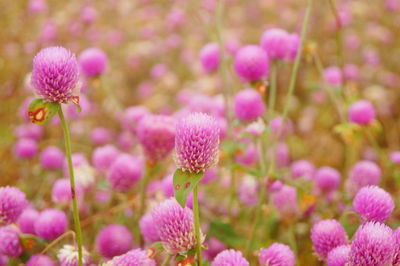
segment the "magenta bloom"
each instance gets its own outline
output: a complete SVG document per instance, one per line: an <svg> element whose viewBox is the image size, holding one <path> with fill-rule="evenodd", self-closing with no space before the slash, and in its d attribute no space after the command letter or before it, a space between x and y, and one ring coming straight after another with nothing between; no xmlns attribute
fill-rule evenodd
<svg viewBox="0 0 400 266"><path fill-rule="evenodd" d="M232 249L228 249L221 252L215 257L211 264L211 266L228 266L232 265L239 266L250 266L249 262L245 259L240 251L236 251Z"/></svg>
<svg viewBox="0 0 400 266"><path fill-rule="evenodd" d="M38 146L36 141L32 139L26 138L25 138L18 140L18 141L15 145L15 146L14 150L17 157L17 158L24 159L30 159L34 157L38 152Z"/></svg>
<svg viewBox="0 0 400 266"><path fill-rule="evenodd" d="M113 134L110 129L103 127L97 127L93 129L90 134L91 141L96 145L104 145L112 140L113 136Z"/></svg>
<svg viewBox="0 0 400 266"><path fill-rule="evenodd" d="M324 78L327 83L332 86L341 86L342 84L342 73L340 68L335 66L331 66L333 67L329 67L324 70Z"/></svg>
<svg viewBox="0 0 400 266"><path fill-rule="evenodd" d="M350 246L348 245L342 245L333 249L328 253L326 261L327 262L327 266L346 266L346 264L348 261L348 259L350 251Z"/></svg>
<svg viewBox="0 0 400 266"><path fill-rule="evenodd" d="M376 266L391 265L396 251L396 241L392 229L385 225L380 223L369 222L360 226L354 236L352 242L348 261L349 265L363 265Z"/></svg>
<svg viewBox="0 0 400 266"><path fill-rule="evenodd" d="M350 172L349 177L350 182L354 189L356 191L361 188L365 186L372 185L378 185L381 179L382 174L381 171L380 167L374 162L364 160L366 161L360 161L353 166Z"/></svg>
<svg viewBox="0 0 400 266"><path fill-rule="evenodd" d="M359 77L359 71L358 66L357 66L353 64L348 64L344 66L343 72L345 79L350 80L357 80Z"/></svg>
<svg viewBox="0 0 400 266"><path fill-rule="evenodd" d="M348 116L349 114L349 120L354 123L358 124L363 125L369 124L372 120L374 120L376 116L374 107L373 106L369 101L364 100L360 100L355 102L350 106Z"/></svg>
<svg viewBox="0 0 400 266"><path fill-rule="evenodd" d="M322 192L330 192L336 190L340 183L340 181L341 177L339 172L335 169L330 167L320 167L315 174L315 182L317 189Z"/></svg>
<svg viewBox="0 0 400 266"><path fill-rule="evenodd" d="M255 178L249 175L245 175L247 176L244 176L241 183L239 187L239 198L242 203L246 205L251 206L256 205L258 201L258 184Z"/></svg>
<svg viewBox="0 0 400 266"><path fill-rule="evenodd" d="M391 153L390 154L390 159L393 163L398 164L400 164L400 151L396 151Z"/></svg>
<svg viewBox="0 0 400 266"><path fill-rule="evenodd" d="M56 264L49 256L38 254L34 254L36 255L31 256L29 260L27 261L26 266L56 266Z"/></svg>
<svg viewBox="0 0 400 266"><path fill-rule="evenodd" d="M57 257L59 261L59 265L62 266L78 266L78 252L77 247L70 245L64 245L57 253ZM82 256L83 266L87 266L91 265L90 261L91 263L90 255L85 248L86 247L82 247Z"/></svg>
<svg viewBox="0 0 400 266"><path fill-rule="evenodd" d="M140 249L134 249L120 256L116 257L112 260L108 262L107 262L105 266L156 266L156 262L152 259L148 257L148 252Z"/></svg>
<svg viewBox="0 0 400 266"><path fill-rule="evenodd" d="M193 224L193 212L189 207L182 208L174 198L170 198L165 200L153 209L151 213L159 236L163 244L166 251L171 254L183 254L196 246L196 242Z"/></svg>
<svg viewBox="0 0 400 266"><path fill-rule="evenodd" d="M0 225L4 224L6 225L17 221L18 218L27 204L26 195L18 189L19 188L6 186L4 187L0 187Z"/></svg>
<svg viewBox="0 0 400 266"><path fill-rule="evenodd" d="M288 215L292 215L297 213L298 209L297 192L296 188L287 185L283 185L279 190L273 193L272 192L271 198L273 206L277 209L280 214L284 216Z"/></svg>
<svg viewBox="0 0 400 266"><path fill-rule="evenodd" d="M202 48L200 52L200 59L203 69L207 72L211 72L217 69L220 63L220 51L219 47L217 43L209 43Z"/></svg>
<svg viewBox="0 0 400 266"><path fill-rule="evenodd" d="M258 259L260 265L279 266L294 266L296 262L296 259L294 254L290 248L290 247L284 244L278 243L272 243L268 248L264 248L260 250L260 253Z"/></svg>
<svg viewBox="0 0 400 266"><path fill-rule="evenodd" d="M146 107L142 106L132 106L127 108L124 112L120 121L122 126L131 133L135 135L136 135L136 129L137 125L142 118L150 114L149 110Z"/></svg>
<svg viewBox="0 0 400 266"><path fill-rule="evenodd" d="M111 165L107 177L107 179L114 189L122 192L127 191L132 188L132 186L138 182L143 175L144 170L143 162L138 158L124 153L119 155L115 161Z"/></svg>
<svg viewBox="0 0 400 266"><path fill-rule="evenodd" d="M159 237L155 223L152 215L151 211L143 216L142 217L139 222L139 226L144 239L146 242L151 243L155 242L160 241L160 237Z"/></svg>
<svg viewBox="0 0 400 266"><path fill-rule="evenodd" d="M99 147L94 150L92 156L92 162L94 166L98 171L102 172L108 170L109 168L118 156L119 155L119 151L118 150L115 146L111 145L104 145L106 146Z"/></svg>
<svg viewBox="0 0 400 266"><path fill-rule="evenodd" d="M355 197L353 201L353 207L356 212L360 214L363 220L364 221L385 222L389 218L391 214L394 209L394 202L390 194L384 190L376 186L368 186L360 189Z"/></svg>
<svg viewBox="0 0 400 266"><path fill-rule="evenodd" d="M99 233L96 238L96 246L101 255L107 258L111 258L122 254L126 252L132 248L132 243L133 239L131 233L127 227L122 225L117 224L113 224L105 227Z"/></svg>
<svg viewBox="0 0 400 266"><path fill-rule="evenodd" d="M19 237L19 233L18 229L14 226L13 225L10 225L6 226L0 227L0 254L3 254L10 257L17 257L21 255L23 251L23 250Z"/></svg>
<svg viewBox="0 0 400 266"><path fill-rule="evenodd" d="M282 60L288 57L291 46L291 42L290 35L284 30L276 28L270 29L265 31L262 35L260 43L261 47L266 51L270 59L278 59Z"/></svg>
<svg viewBox="0 0 400 266"><path fill-rule="evenodd" d="M159 161L167 157L174 147L175 143L175 119L169 116L159 115L147 115L141 119L137 126L136 132L139 141L144 149L147 159L153 161Z"/></svg>
<svg viewBox="0 0 400 266"><path fill-rule="evenodd" d="M57 204L68 204L70 203L72 199L70 182L69 178L61 178L63 179L58 179L53 185L51 193L52 197L52 201ZM75 190L77 199L81 199L83 197L83 193L84 191L82 185L76 182L75 186Z"/></svg>
<svg viewBox="0 0 400 266"><path fill-rule="evenodd" d="M265 107L261 95L255 90L250 88L242 90L235 95L234 105L234 109L236 117L241 120L246 122L250 121L255 120L263 115L265 111Z"/></svg>
<svg viewBox="0 0 400 266"><path fill-rule="evenodd" d="M296 33L292 33L294 34L290 34L289 39L289 49L287 59L290 61L296 60L295 59L299 50L300 44L300 38L298 34Z"/></svg>
<svg viewBox="0 0 400 266"><path fill-rule="evenodd" d="M39 212L34 209L28 208L26 208L21 214L18 219L17 222L17 224L21 231L26 234L35 234L35 223L39 216Z"/></svg>
<svg viewBox="0 0 400 266"><path fill-rule="evenodd" d="M184 171L188 171L192 173L196 173L203 172L215 166L218 162L219 150L219 128L218 124L214 118L203 113L192 113L179 121L176 127L175 150L176 151L175 160L177 167Z"/></svg>
<svg viewBox="0 0 400 266"><path fill-rule="evenodd" d="M325 259L329 252L334 248L341 245L346 245L348 242L346 233L344 229L341 224L337 221L333 219L329 219L327 220L322 220L314 224L311 231L311 238L313 245L313 250L321 259Z"/></svg>
<svg viewBox="0 0 400 266"><path fill-rule="evenodd" d="M219 253L226 249L226 248L225 244L216 238L214 237L210 237L206 243L207 249L203 251L203 254L208 260L209 261L213 260Z"/></svg>
<svg viewBox="0 0 400 266"><path fill-rule="evenodd" d="M275 136L284 137L289 133L292 131L293 126L291 121L287 119L284 122L282 117L274 117L269 123L270 128L271 126L272 132Z"/></svg>
<svg viewBox="0 0 400 266"><path fill-rule="evenodd" d="M103 74L106 70L108 63L108 59L106 54L101 49L97 48L88 48L81 52L79 56L78 60L82 73L87 77L92 77L97 76Z"/></svg>
<svg viewBox="0 0 400 266"><path fill-rule="evenodd" d="M396 249L393 261L393 265L397 265L396 266L400 265L400 227L398 227L393 233L395 240L396 245Z"/></svg>
<svg viewBox="0 0 400 266"><path fill-rule="evenodd" d="M47 101L52 102L66 103L73 97L72 93L78 83L79 73L78 64L74 54L62 47L50 47L41 50L35 57L33 60L33 67L31 79L32 86L35 88L37 93Z"/></svg>
<svg viewBox="0 0 400 266"><path fill-rule="evenodd" d="M264 78L269 72L269 61L267 53L259 46L255 45L248 45L243 47L238 50L235 56L234 63L234 67L238 76L248 82L258 81Z"/></svg>
<svg viewBox="0 0 400 266"><path fill-rule="evenodd" d="M315 169L314 165L310 162L306 160L300 160L293 162L291 165L291 174L294 179L301 178L303 178L307 180L311 180L313 177Z"/></svg>
<svg viewBox="0 0 400 266"><path fill-rule="evenodd" d="M54 146L49 146L46 148L41 152L40 159L41 164L44 169L53 170L63 169L62 168L64 159L64 155L62 151L58 148Z"/></svg>
<svg viewBox="0 0 400 266"><path fill-rule="evenodd" d="M42 211L39 216L35 223L35 231L38 236L48 240L52 240L58 237L64 233L67 229L68 225L68 221L67 217L63 211L55 209L47 209Z"/></svg>

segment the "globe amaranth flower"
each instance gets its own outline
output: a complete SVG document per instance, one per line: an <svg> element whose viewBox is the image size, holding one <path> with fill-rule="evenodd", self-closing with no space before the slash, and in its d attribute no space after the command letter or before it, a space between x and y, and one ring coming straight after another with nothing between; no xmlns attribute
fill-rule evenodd
<svg viewBox="0 0 400 266"><path fill-rule="evenodd" d="M171 254L183 254L196 246L196 241L193 222L193 212L189 207L182 208L174 198L169 198L162 202L151 211L154 223L161 241L162 241L166 251Z"/></svg>
<svg viewBox="0 0 400 266"><path fill-rule="evenodd" d="M79 65L82 72L86 77L92 77L97 76L103 74L106 70L108 63L108 59L106 54L101 49L91 47L93 48L88 48L82 51L78 58Z"/></svg>
<svg viewBox="0 0 400 266"><path fill-rule="evenodd" d="M139 121L137 126L136 131L137 136L140 143L144 149L147 159L151 161L158 161L166 158L173 149L175 144L175 119L169 116L161 115L147 115Z"/></svg>
<svg viewBox="0 0 400 266"><path fill-rule="evenodd" d="M269 74L269 59L267 54L260 46L254 45L248 45L243 47L238 50L235 56L234 63L234 67L238 76L244 80L248 82L258 81L262 79Z"/></svg>
<svg viewBox="0 0 400 266"><path fill-rule="evenodd" d="M219 67L220 61L220 51L219 47L217 43L210 43L208 44L207 44L201 49L200 54L200 61L205 72L210 72L214 71Z"/></svg>
<svg viewBox="0 0 400 266"><path fill-rule="evenodd" d="M96 238L96 247L101 255L107 258L111 258L115 256L121 255L131 249L133 240L132 235L128 228L125 226L117 224L113 224L107 226L100 231Z"/></svg>
<svg viewBox="0 0 400 266"><path fill-rule="evenodd" d="M53 202L57 204L68 204L72 201L71 187L69 178L61 178L63 179L58 179L53 185L51 193L52 199ZM78 200L82 199L84 192L84 190L81 184L77 183L75 185L75 189L76 197Z"/></svg>
<svg viewBox="0 0 400 266"><path fill-rule="evenodd" d="M360 189L355 197L353 201L353 209L361 215L363 221L367 221L384 222L389 218L391 214L394 209L394 202L390 194L384 190L376 186L368 186Z"/></svg>
<svg viewBox="0 0 400 266"><path fill-rule="evenodd" d="M38 151L38 146L37 142L33 139L27 138L23 138L19 140L16 142L14 149L16 157L20 159L31 159L37 155Z"/></svg>
<svg viewBox="0 0 400 266"><path fill-rule="evenodd" d="M313 177L315 170L315 169L314 165L310 162L306 160L300 160L293 162L291 165L291 176L295 179L299 178L303 178L307 180L311 180Z"/></svg>
<svg viewBox="0 0 400 266"><path fill-rule="evenodd" d="M142 118L150 114L150 112L146 107L142 106L131 106L126 109L121 117L120 122L123 128L125 129L134 135L136 135L136 129L139 122Z"/></svg>
<svg viewBox="0 0 400 266"><path fill-rule="evenodd" d="M259 254L258 259L260 265L277 266L294 266L296 262L295 256L293 252L290 248L290 247L284 244L280 243L273 243L267 248L265 248L261 249Z"/></svg>
<svg viewBox="0 0 400 266"><path fill-rule="evenodd" d="M36 235L43 238L48 240L52 240L62 235L67 230L68 224L68 220L66 215L63 211L55 209L47 209L42 211L39 216L35 223L35 229Z"/></svg>
<svg viewBox="0 0 400 266"><path fill-rule="evenodd" d="M144 170L143 168L143 164L142 160L136 157L132 156L128 154L120 154L117 158L111 165L108 172L107 179L111 185L113 189L117 190L122 192L127 191L133 187L133 185L137 183L143 175Z"/></svg>
<svg viewBox="0 0 400 266"><path fill-rule="evenodd" d="M39 212L34 209L29 208L25 208L24 210L19 217L17 221L17 224L21 231L26 234L35 234L35 223L39 216Z"/></svg>
<svg viewBox="0 0 400 266"><path fill-rule="evenodd" d="M258 201L258 184L256 180L253 176L249 175L245 175L247 176L244 176L241 182L239 189L239 200L244 204L250 206L256 205Z"/></svg>
<svg viewBox="0 0 400 266"><path fill-rule="evenodd" d="M208 248L203 251L203 255L209 260L207 261L212 261L219 253L226 249L226 245L215 237L208 238L206 245L207 247Z"/></svg>
<svg viewBox="0 0 400 266"><path fill-rule="evenodd" d="M375 266L392 265L392 264L396 250L396 241L392 229L382 223L369 222L360 226L355 233L351 246L348 263L350 265L362 265Z"/></svg>
<svg viewBox="0 0 400 266"><path fill-rule="evenodd" d="M345 266L348 261L348 259L350 251L350 246L348 245L342 245L333 249L328 253L326 261L327 262L327 266Z"/></svg>
<svg viewBox="0 0 400 266"><path fill-rule="evenodd" d="M364 125L368 124L374 120L376 116L375 110L373 106L369 101L364 100L360 100L355 102L350 106L348 113L349 119L349 120L354 123L362 125Z"/></svg>
<svg viewBox="0 0 400 266"><path fill-rule="evenodd" d="M395 151L391 153L390 153L389 157L392 163L396 164L400 164L400 151Z"/></svg>
<svg viewBox="0 0 400 266"><path fill-rule="evenodd" d="M327 193L333 191L337 189L340 183L341 176L339 172L335 169L330 167L320 167L315 174L315 181L316 187L319 191Z"/></svg>
<svg viewBox="0 0 400 266"><path fill-rule="evenodd" d="M232 249L228 249L221 252L215 257L211 264L211 266L225 266L229 265L242 266L250 266L249 262L245 259L240 251L237 251Z"/></svg>
<svg viewBox="0 0 400 266"><path fill-rule="evenodd" d="M73 96L72 94L78 82L79 74L78 64L74 54L65 48L61 47L49 47L41 50L33 59L33 67L31 79L31 82L37 93L47 101L50 102L67 103Z"/></svg>
<svg viewBox="0 0 400 266"><path fill-rule="evenodd" d="M288 57L290 51L291 41L290 36L287 31L282 29L274 28L267 30L263 33L261 38L260 45L267 53L270 59L278 59L282 60Z"/></svg>
<svg viewBox="0 0 400 266"><path fill-rule="evenodd" d="M25 194L15 187L6 186L4 187L0 187L0 224L9 224L17 221L18 218L27 204L27 202Z"/></svg>
<svg viewBox="0 0 400 266"><path fill-rule="evenodd" d="M397 229L393 231L393 233L395 240L396 245L395 250L395 254L393 260L393 265L399 266L400 264L400 227L397 228Z"/></svg>
<svg viewBox="0 0 400 266"><path fill-rule="evenodd" d="M141 217L141 218L139 222L139 226L143 237L146 242L151 243L155 242L160 241L160 238L158 234L157 229L152 216L151 212L150 212Z"/></svg>
<svg viewBox="0 0 400 266"><path fill-rule="evenodd" d="M261 96L256 90L250 88L242 90L235 95L234 104L234 109L236 117L241 120L247 122L255 120L263 115L266 109Z"/></svg>
<svg viewBox="0 0 400 266"><path fill-rule="evenodd" d="M71 245L65 245L57 252L57 256L60 266L78 266L78 248ZM90 255L88 251L87 251L85 247L82 247L82 261L83 266L89 266L91 262Z"/></svg>
<svg viewBox="0 0 400 266"><path fill-rule="evenodd" d="M156 262L148 256L148 252L140 249L134 249L122 255L118 256L107 262L104 266L156 266Z"/></svg>
<svg viewBox="0 0 400 266"><path fill-rule="evenodd" d="M342 82L342 73L340 68L335 66L333 66L326 68L324 71L324 78L327 83L332 86L341 86Z"/></svg>
<svg viewBox="0 0 400 266"><path fill-rule="evenodd" d="M273 206L275 207L282 216L288 216L296 214L298 211L298 207L297 192L296 188L287 185L283 185L278 191L272 193L271 198Z"/></svg>
<svg viewBox="0 0 400 266"><path fill-rule="evenodd" d="M64 155L62 151L58 148L54 146L48 146L41 152L40 159L41 164L44 169L51 170L55 170L62 169L64 159Z"/></svg>
<svg viewBox="0 0 400 266"><path fill-rule="evenodd" d="M352 187L353 193L357 191L361 188L365 186L372 185L378 185L381 179L382 173L380 168L375 162L369 161L360 161L353 166L350 172L349 177L350 186Z"/></svg>
<svg viewBox="0 0 400 266"><path fill-rule="evenodd" d="M317 254L320 259L325 259L329 252L334 248L341 245L346 245L348 242L346 233L344 229L341 224L337 221L333 219L326 220L322 220L314 224L311 230L311 238L313 245L313 251Z"/></svg>
<svg viewBox="0 0 400 266"><path fill-rule="evenodd" d="M116 158L118 157L119 153L118 149L115 146L111 145L107 145L99 147L98 147L93 151L92 156L92 162L94 166L98 171L103 172L109 169L109 168Z"/></svg>
<svg viewBox="0 0 400 266"><path fill-rule="evenodd" d="M26 266L56 266L56 263L48 256L40 254L36 254L32 256L31 256L29 260L27 261Z"/></svg>
<svg viewBox="0 0 400 266"><path fill-rule="evenodd" d="M12 225L8 225L6 226L0 227L0 254L3 254L10 257L17 257L21 255L23 251L23 250L20 239L19 238L19 232L18 228Z"/></svg>
<svg viewBox="0 0 400 266"><path fill-rule="evenodd" d="M188 171L192 173L196 173L203 172L213 167L217 164L219 155L219 128L218 124L214 118L203 113L192 113L179 121L176 126L175 149L175 161L178 167L184 171Z"/></svg>

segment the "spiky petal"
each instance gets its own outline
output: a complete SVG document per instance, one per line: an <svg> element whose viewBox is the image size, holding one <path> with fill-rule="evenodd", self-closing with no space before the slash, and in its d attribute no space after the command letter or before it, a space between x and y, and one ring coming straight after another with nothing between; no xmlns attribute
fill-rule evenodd
<svg viewBox="0 0 400 266"><path fill-rule="evenodd" d="M228 266L232 265L239 266L250 266L249 262L245 259L240 251L237 251L232 249L228 249L221 252L216 256L211 264L211 266Z"/></svg>
<svg viewBox="0 0 400 266"><path fill-rule="evenodd" d="M270 247L266 248L260 250L260 253L258 259L260 265L277 266L294 266L296 262L295 256L290 247L284 244L278 243L273 243Z"/></svg>
<svg viewBox="0 0 400 266"><path fill-rule="evenodd" d="M15 222L21 214L27 203L25 194L15 187L5 186L7 187L0 187L0 224L9 224Z"/></svg>

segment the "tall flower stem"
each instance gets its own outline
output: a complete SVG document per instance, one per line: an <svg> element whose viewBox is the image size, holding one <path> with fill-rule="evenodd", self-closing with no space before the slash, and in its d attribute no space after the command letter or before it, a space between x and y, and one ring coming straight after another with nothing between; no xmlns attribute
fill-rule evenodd
<svg viewBox="0 0 400 266"><path fill-rule="evenodd" d="M308 4L303 23L301 33L301 38L299 46L298 52L296 55L295 61L293 67L290 78L289 88L283 111L282 119L283 123L288 113L288 110L292 96L293 95L296 82L302 54L305 40L307 32L310 16L312 8L313 0L308 0Z"/></svg>
<svg viewBox="0 0 400 266"><path fill-rule="evenodd" d="M329 0L329 4L333 14L335 18L337 30L336 28L336 38L337 52L338 60L339 64L338 65L342 68L344 64L344 60L342 40L342 26L340 18L335 2L335 0Z"/></svg>
<svg viewBox="0 0 400 266"><path fill-rule="evenodd" d="M270 118L268 119L272 119L273 116L275 111L275 107L277 91L277 62L272 62L271 66L270 79L270 86L268 100L268 105L267 107L269 111L268 117Z"/></svg>
<svg viewBox="0 0 400 266"><path fill-rule="evenodd" d="M78 260L79 266L82 266L83 261L82 256L82 235L79 214L78 206L76 196L75 184L74 171L72 163L72 159L71 144L69 129L67 125L61 106L58 113L62 126L64 135L66 155L67 155L68 167L69 170L70 184L72 201L73 213L75 228L76 239L78 247Z"/></svg>
<svg viewBox="0 0 400 266"><path fill-rule="evenodd" d="M197 265L200 266L201 266L201 258L202 254L201 249L201 238L200 225L199 212L198 193L198 185L196 185L193 191L193 206L194 218L194 222L196 241L196 247Z"/></svg>

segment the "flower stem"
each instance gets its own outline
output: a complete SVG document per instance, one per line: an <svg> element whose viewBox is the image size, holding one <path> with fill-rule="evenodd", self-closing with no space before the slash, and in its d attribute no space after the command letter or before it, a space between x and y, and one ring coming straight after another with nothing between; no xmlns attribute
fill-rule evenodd
<svg viewBox="0 0 400 266"><path fill-rule="evenodd" d="M198 194L198 185L196 185L193 191L193 206L194 218L194 222L196 241L196 246L197 262L198 266L201 266L201 255L202 257L201 250L201 245L202 245L201 241L200 224L199 213Z"/></svg>
<svg viewBox="0 0 400 266"><path fill-rule="evenodd" d="M169 253L162 263L161 266L167 266L170 261L172 257L171 253L170 255Z"/></svg>
<svg viewBox="0 0 400 266"><path fill-rule="evenodd" d="M275 111L275 106L277 90L277 64L276 62L272 62L271 66L270 79L270 85L268 101L269 118L272 119L273 116Z"/></svg>
<svg viewBox="0 0 400 266"><path fill-rule="evenodd" d="M65 147L67 158L69 171L70 183L72 201L73 213L75 228L76 239L78 247L78 265L81 266L83 262L82 257L82 235L80 223L78 206L76 196L74 173L72 162L71 142L69 130L61 107L61 105L58 114L62 125L64 136L65 143Z"/></svg>
<svg viewBox="0 0 400 266"><path fill-rule="evenodd" d="M333 14L335 18L337 30L336 28L336 39L337 51L338 61L338 65L342 68L344 64L344 59L342 41L342 26L337 8L335 2L335 0L329 0L329 4Z"/></svg>
<svg viewBox="0 0 400 266"><path fill-rule="evenodd" d="M310 15L312 8L312 1L314 0L308 0L308 4L307 8L302 27L301 36L301 38L298 51L296 55L295 61L293 67L290 78L289 89L285 103L283 111L282 119L283 123L285 119L286 118L291 99L291 98L293 94L297 78L297 74L299 69L302 53L303 51L304 41L306 37L308 25L309 23Z"/></svg>

